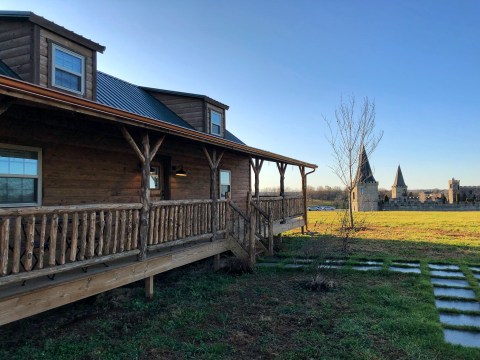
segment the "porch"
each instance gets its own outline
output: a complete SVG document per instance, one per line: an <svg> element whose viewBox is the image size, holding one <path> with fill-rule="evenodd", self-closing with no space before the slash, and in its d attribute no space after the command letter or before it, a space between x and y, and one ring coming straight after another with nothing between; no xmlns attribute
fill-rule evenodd
<svg viewBox="0 0 480 360"><path fill-rule="evenodd" d="M140 280L146 279L146 296L153 296L153 275L203 259L229 252L254 266L256 256L260 253L273 253L273 236L287 230L305 225L303 216L304 202L302 196L262 198L252 200L244 213L232 200L185 200L152 202L146 214L147 234L143 242L141 234L141 220L142 204L104 204L69 206L50 206L30 208L0 209L0 325L4 324Z"/></svg>

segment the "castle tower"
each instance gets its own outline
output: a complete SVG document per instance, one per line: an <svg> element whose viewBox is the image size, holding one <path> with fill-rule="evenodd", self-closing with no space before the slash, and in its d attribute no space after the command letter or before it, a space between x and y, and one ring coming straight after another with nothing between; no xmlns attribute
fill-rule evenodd
<svg viewBox="0 0 480 360"><path fill-rule="evenodd" d="M452 179L448 181L449 186L448 187L448 201L451 205L452 204L456 202L456 197L460 190L460 180L455 180L453 177Z"/></svg>
<svg viewBox="0 0 480 360"><path fill-rule="evenodd" d="M374 211L378 210L378 198L379 194L378 189L378 183L375 179L369 163L365 149L363 146L359 159L359 164L355 182L356 184L352 193L352 211Z"/></svg>
<svg viewBox="0 0 480 360"><path fill-rule="evenodd" d="M394 182L392 186L392 200L406 200L407 196L407 186L405 183L401 169L399 164Z"/></svg>

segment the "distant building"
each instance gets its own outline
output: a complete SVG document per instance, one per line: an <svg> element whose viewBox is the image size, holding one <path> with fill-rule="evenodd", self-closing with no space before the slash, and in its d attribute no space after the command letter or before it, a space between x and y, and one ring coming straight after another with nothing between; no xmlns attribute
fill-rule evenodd
<svg viewBox="0 0 480 360"><path fill-rule="evenodd" d="M379 197L378 184L373 175L365 149L363 148L359 158L359 164L356 177L354 191L353 189L351 202L353 211L378 211L378 201Z"/></svg>
<svg viewBox="0 0 480 360"><path fill-rule="evenodd" d="M406 200L407 196L407 186L405 183L401 169L400 164L398 167L396 176L394 182L392 186L392 200Z"/></svg>
<svg viewBox="0 0 480 360"><path fill-rule="evenodd" d="M465 202L466 200L472 202L476 201L480 199L480 186L460 186L460 180L455 180L457 179L453 178L448 181L448 203L452 204L460 202Z"/></svg>

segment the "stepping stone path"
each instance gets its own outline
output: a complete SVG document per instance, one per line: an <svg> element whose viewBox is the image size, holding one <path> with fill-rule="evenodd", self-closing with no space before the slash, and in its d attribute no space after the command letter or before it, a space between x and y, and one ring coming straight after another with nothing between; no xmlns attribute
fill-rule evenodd
<svg viewBox="0 0 480 360"><path fill-rule="evenodd" d="M428 264L431 278L430 279L434 289L435 301L435 305L439 311L439 316L441 324L445 326L444 331L444 337L445 341L452 344L456 344L468 347L480 347L480 314L467 313L473 311L480 312L480 305L475 294L458 265L450 264ZM455 329L449 328L449 326L463 326L472 328L478 328L478 331ZM470 267L470 270L480 272L480 267ZM455 310L455 312L449 312L449 310Z"/></svg>
<svg viewBox="0 0 480 360"><path fill-rule="evenodd" d="M447 343L456 344L468 347L480 347L480 303L475 293L458 265L452 264L437 264L429 263L428 268L435 297L435 305L439 311L440 322L444 327L444 338ZM291 263L282 265L278 260L268 259L265 263L258 263L257 266L266 267L282 267L288 269L299 269L311 266L315 260L307 259L298 259ZM393 272L421 274L420 262L393 261L388 269ZM352 260L350 269L361 271L378 271L384 268L384 263L380 260ZM343 259L328 259L319 265L317 269L341 269L345 267L347 260ZM472 271L473 276L480 281L480 266L469 266L469 270ZM468 331L463 329L450 327L469 327Z"/></svg>

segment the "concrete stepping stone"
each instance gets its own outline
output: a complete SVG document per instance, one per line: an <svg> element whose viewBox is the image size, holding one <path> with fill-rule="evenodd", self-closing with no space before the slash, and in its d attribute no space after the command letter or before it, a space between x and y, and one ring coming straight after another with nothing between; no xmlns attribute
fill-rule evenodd
<svg viewBox="0 0 480 360"><path fill-rule="evenodd" d="M454 314L440 313L440 322L445 325L464 326L480 327L480 315L458 314Z"/></svg>
<svg viewBox="0 0 480 360"><path fill-rule="evenodd" d="M435 306L440 309L453 309L463 311L480 311L480 302L465 301L449 300L445 300L435 299Z"/></svg>
<svg viewBox="0 0 480 360"><path fill-rule="evenodd" d="M480 347L480 332L477 332L462 330L444 329L444 337L446 342L448 343L460 345L468 347Z"/></svg>
<svg viewBox="0 0 480 360"><path fill-rule="evenodd" d="M327 259L326 258L325 263L328 263L343 264L347 261L344 259Z"/></svg>
<svg viewBox="0 0 480 360"><path fill-rule="evenodd" d="M469 269L474 272L480 272L480 266L469 266Z"/></svg>
<svg viewBox="0 0 480 360"><path fill-rule="evenodd" d="M354 260L356 265L371 265L369 266L376 265L383 265L383 261L371 260Z"/></svg>
<svg viewBox="0 0 480 360"><path fill-rule="evenodd" d="M452 288L434 287L434 295L437 296L446 296L458 298L471 299L475 299L475 292L474 294L473 290L467 289Z"/></svg>
<svg viewBox="0 0 480 360"><path fill-rule="evenodd" d="M459 266L458 265L444 264L428 264L428 266L430 269L437 270L460 270Z"/></svg>
<svg viewBox="0 0 480 360"><path fill-rule="evenodd" d="M465 280L455 279L435 278L431 277L431 283L435 285L447 286L454 287L460 287L458 288L466 287L470 287L469 283Z"/></svg>
<svg viewBox="0 0 480 360"><path fill-rule="evenodd" d="M370 270L374 271L378 271L382 269L384 267L380 266L364 265L353 265L352 268L353 270L364 271L370 271Z"/></svg>
<svg viewBox="0 0 480 360"><path fill-rule="evenodd" d="M473 276L478 280L480 280L480 274L478 274L474 273Z"/></svg>
<svg viewBox="0 0 480 360"><path fill-rule="evenodd" d="M323 264L319 266L318 265L318 269L340 269L344 266L343 265L327 264Z"/></svg>
<svg viewBox="0 0 480 360"><path fill-rule="evenodd" d="M417 262L409 262L393 261L392 264L392 266L398 266L403 267L401 266L410 267L420 267L420 264Z"/></svg>
<svg viewBox="0 0 480 360"><path fill-rule="evenodd" d="M412 267L406 267L390 266L389 269L390 271L404 273L411 273L420 274L421 272L420 268Z"/></svg>
<svg viewBox="0 0 480 360"><path fill-rule="evenodd" d="M462 272L458 271L453 271L435 270L431 270L430 273L431 276L436 277L450 277L461 278L465 278L464 274Z"/></svg>

